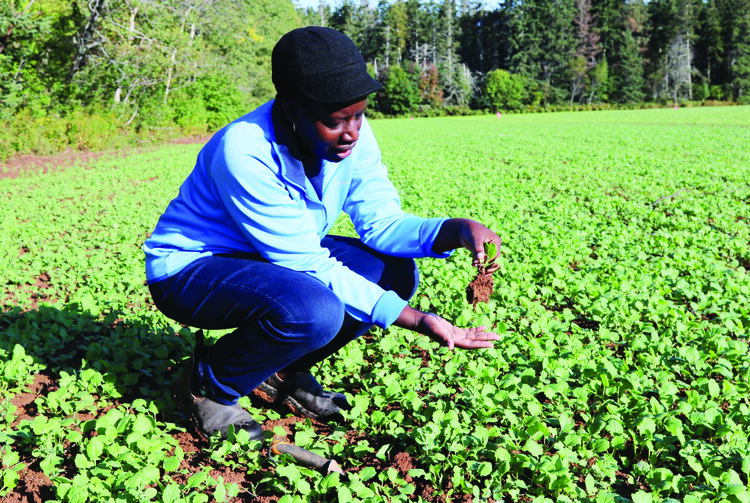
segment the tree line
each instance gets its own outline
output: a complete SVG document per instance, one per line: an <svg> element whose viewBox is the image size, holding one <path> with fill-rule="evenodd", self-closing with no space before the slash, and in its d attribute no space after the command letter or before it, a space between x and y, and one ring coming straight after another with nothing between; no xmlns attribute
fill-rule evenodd
<svg viewBox="0 0 750 503"><path fill-rule="evenodd" d="M750 0L506 0L490 10L477 0L421 2L417 0L380 1L375 9L366 1L344 0L334 9L321 0L318 8L306 10L307 21L334 27L352 36L386 89L376 103L383 112L395 114L444 106L510 110L566 105L604 103L617 105L715 100L750 102Z"/></svg>
<svg viewBox="0 0 750 503"><path fill-rule="evenodd" d="M490 10L477 0L364 0L320 1L317 8L296 9L290 0L5 0L0 3L0 124L1 157L11 152L55 150L66 143L79 148L97 148L132 139L134 135L163 136L211 131L274 96L270 76L270 52L281 34L307 24L330 26L348 34L357 44L374 75L384 84L384 91L371 98L370 112L388 115L466 113L480 111L549 109L557 107L715 101L750 102L750 0L506 0Z"/></svg>

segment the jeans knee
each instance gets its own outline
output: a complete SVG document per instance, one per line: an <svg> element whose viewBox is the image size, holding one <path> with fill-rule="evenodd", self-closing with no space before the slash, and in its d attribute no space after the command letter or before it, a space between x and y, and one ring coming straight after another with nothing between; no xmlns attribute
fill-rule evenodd
<svg viewBox="0 0 750 503"><path fill-rule="evenodd" d="M279 329L284 333L284 337L287 341L306 348L311 351L322 347L332 340L340 330L344 321L345 309L343 304L338 297L327 289L318 291L299 299L299 302L292 306L287 305L284 320L279 323Z"/></svg>

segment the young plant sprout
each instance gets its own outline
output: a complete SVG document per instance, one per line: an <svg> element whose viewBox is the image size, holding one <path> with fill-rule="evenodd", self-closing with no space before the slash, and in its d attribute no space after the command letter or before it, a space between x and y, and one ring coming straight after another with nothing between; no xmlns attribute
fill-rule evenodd
<svg viewBox="0 0 750 503"><path fill-rule="evenodd" d="M481 267L485 270L490 266L495 263L497 256L497 245L493 242L485 242L484 245L485 259L484 263Z"/></svg>

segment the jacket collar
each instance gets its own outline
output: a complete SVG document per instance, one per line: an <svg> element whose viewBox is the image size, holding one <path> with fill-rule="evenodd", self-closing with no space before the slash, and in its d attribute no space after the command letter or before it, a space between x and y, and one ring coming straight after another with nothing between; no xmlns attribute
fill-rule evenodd
<svg viewBox="0 0 750 503"><path fill-rule="evenodd" d="M290 123L284 115L280 105L274 100L271 112L271 118L274 130L276 144L280 159L282 175L305 191L306 186L306 177L303 163L300 159L301 155Z"/></svg>

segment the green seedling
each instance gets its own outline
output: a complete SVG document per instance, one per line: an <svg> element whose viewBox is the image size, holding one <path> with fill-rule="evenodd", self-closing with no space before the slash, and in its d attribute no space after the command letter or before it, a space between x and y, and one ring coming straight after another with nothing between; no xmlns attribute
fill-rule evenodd
<svg viewBox="0 0 750 503"><path fill-rule="evenodd" d="M484 242L485 261L484 266L485 269L495 263L497 256L497 245L493 242Z"/></svg>

